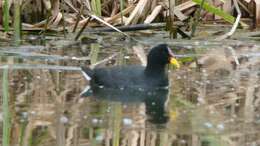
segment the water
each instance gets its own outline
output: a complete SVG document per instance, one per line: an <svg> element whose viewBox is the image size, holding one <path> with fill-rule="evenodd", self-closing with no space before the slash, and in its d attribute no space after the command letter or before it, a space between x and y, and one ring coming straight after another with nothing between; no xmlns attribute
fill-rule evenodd
<svg viewBox="0 0 260 146"><path fill-rule="evenodd" d="M111 34L96 35L90 41L86 40L76 43L69 40L61 40L49 41L45 47L24 47L20 49L13 49L2 47L0 51L1 69L2 71L8 67L9 107L11 119L11 145L32 146L42 146L46 145L61 146L93 146L97 145L112 146L168 146L172 145L185 146L235 146L239 145L248 146L260 146L260 100L259 73L260 61L259 57L260 49L259 44L254 42L228 41L221 42L197 40L198 41L168 40L162 31L148 36L136 35L135 37L147 44L140 47L146 49L155 44L155 40L170 44L182 64L180 70L173 69L169 72L170 82L169 88L153 91L140 90L134 91L123 89L113 90L101 88L100 95L93 95L87 92L83 98L82 92L89 84L82 74L79 67L85 65L96 67L112 66L126 64L141 64L133 49L137 44L116 34L112 39ZM0 112L0 119L3 123L3 108ZM1 87L1 93L7 92Z"/></svg>

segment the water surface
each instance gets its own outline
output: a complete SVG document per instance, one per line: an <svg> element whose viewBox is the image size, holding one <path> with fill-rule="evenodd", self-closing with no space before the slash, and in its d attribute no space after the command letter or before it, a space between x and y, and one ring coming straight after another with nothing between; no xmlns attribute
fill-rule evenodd
<svg viewBox="0 0 260 146"><path fill-rule="evenodd" d="M218 42L211 40L170 40L165 32L138 34L131 35L144 43L136 43L118 34L106 34L92 35L78 42L74 42L69 39L50 39L46 44L36 43L37 46L32 46L30 41L25 42L25 46L19 48L2 46L0 49L1 73L8 68L9 106L11 117L11 145L32 146L56 145L61 146L93 146L97 145L112 146L169 146L173 145L184 146L256 146L260 145L260 89L259 85L260 47L255 41L247 42L232 40ZM137 47L142 48L147 52L149 48L159 42L165 42L169 44L182 64L180 69L169 68L170 87L166 89L157 91L129 91L124 89L112 90L103 89L101 94L97 96L87 93L81 97L82 93L89 84L82 74L79 67L85 65L95 67L103 67L120 65L141 64L133 48ZM3 122L3 112L1 108L1 122ZM6 92L1 86L1 93Z"/></svg>

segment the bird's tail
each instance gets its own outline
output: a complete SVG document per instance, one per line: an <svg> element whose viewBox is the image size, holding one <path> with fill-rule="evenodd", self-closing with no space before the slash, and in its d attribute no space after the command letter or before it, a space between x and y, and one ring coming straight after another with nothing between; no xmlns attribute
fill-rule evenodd
<svg viewBox="0 0 260 146"><path fill-rule="evenodd" d="M86 79L87 80L89 81L89 79L90 81L93 76L94 74L94 71L91 69L87 67L81 67L81 71L83 75Z"/></svg>

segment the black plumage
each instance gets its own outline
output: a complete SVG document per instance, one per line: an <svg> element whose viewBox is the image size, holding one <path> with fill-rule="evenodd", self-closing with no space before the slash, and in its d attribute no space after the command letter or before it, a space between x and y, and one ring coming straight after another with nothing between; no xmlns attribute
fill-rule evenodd
<svg viewBox="0 0 260 146"><path fill-rule="evenodd" d="M126 88L130 87L137 88L145 88L164 87L168 85L168 77L167 72L165 69L166 65L170 63L172 58L173 58L173 54L167 45L168 44L161 44L152 48L149 53L147 57L147 66L145 67L140 65L120 66L109 67L101 68L96 68L92 70L88 68L83 67L82 69L84 73L85 73L91 78L90 82L91 86L102 86L110 88Z"/></svg>

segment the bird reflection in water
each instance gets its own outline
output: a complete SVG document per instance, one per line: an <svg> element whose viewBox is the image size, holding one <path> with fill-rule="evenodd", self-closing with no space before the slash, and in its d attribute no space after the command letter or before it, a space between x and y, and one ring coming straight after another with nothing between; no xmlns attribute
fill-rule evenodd
<svg viewBox="0 0 260 146"><path fill-rule="evenodd" d="M144 103L145 105L146 114L148 119L146 120L154 124L166 124L169 118L165 109L165 104L167 100L168 90L168 88L138 88L120 88L122 89L107 88L100 86L92 86L91 89L81 94L84 97L89 96L91 92L91 95L95 98L101 100L113 101L120 102L123 104L125 104Z"/></svg>

